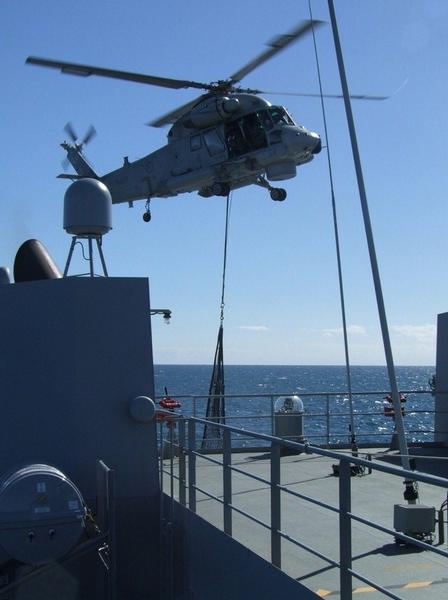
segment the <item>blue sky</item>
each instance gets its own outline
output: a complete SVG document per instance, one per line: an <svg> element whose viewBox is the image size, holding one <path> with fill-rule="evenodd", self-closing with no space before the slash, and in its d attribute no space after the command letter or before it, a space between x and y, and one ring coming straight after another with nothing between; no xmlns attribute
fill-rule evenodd
<svg viewBox="0 0 448 600"><path fill-rule="evenodd" d="M167 130L147 128L144 123L195 97L194 90L171 90L98 78L83 79L25 65L25 57L32 55L172 77L209 81L226 77L262 50L264 43L308 16L308 1L228 0L224 3L173 0L160 3L138 0L127 1L3 0L0 4L0 57L3 79L0 109L2 140L0 215L0 264L11 266L19 243L32 236L42 240L62 268L71 242L61 227L64 192L68 183L56 179L64 153L58 144L64 140L63 126L70 119L81 135L92 122L99 133L86 152L98 172L105 173L120 165L125 154L132 160L163 146ZM447 256L447 129L446 108L448 3L443 0L335 0L350 90L354 93L387 94L408 83L387 102L353 104L389 324L396 364L434 364L436 315L448 309ZM233 193L229 239L225 329L225 355L227 364L343 364L344 358L327 164L324 151L312 163L301 168L296 179L285 182L289 197L285 203L273 203L262 188L250 187ZM176 198L153 200L151 224L142 222L143 204L114 206L114 230L104 238L104 251L111 275L149 276L153 307L169 307L173 312L172 324L165 326L160 318L153 318L155 360L160 363L211 363L218 329L225 200L186 194ZM340 230L352 364L384 364L384 358L350 146L342 101L326 102ZM317 92L318 88L312 42L309 36L249 75L243 84L270 90ZM318 100L277 96L267 99L286 106L298 122L323 134L322 116ZM317 32L324 89L330 93L340 91L330 24ZM329 22L326 0L312 0L314 17Z"/></svg>

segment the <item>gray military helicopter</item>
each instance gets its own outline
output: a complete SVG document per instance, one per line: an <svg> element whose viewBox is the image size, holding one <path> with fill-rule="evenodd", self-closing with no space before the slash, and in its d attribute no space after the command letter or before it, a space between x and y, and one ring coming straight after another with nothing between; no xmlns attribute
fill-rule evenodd
<svg viewBox="0 0 448 600"><path fill-rule="evenodd" d="M272 93L254 89L243 89L237 85L248 74L292 43L323 23L310 19L299 24L288 34L277 36L268 44L269 48L225 80L209 83L166 78L28 56L26 63L59 69L62 73L85 76L94 75L177 89L190 88L205 90L206 93L148 124L157 127L172 123L167 145L133 162L126 157L121 167L102 176L98 175L82 153L83 147L96 133L92 127L80 143L70 123L65 127L72 143L64 141L61 145L67 153L67 157L77 174L63 174L58 176L71 179L94 178L103 182L109 189L114 203L128 202L131 207L134 200L146 199L146 209L142 219L151 220L150 200L155 197L170 197L186 192L197 191L202 197L227 196L231 190L253 184L258 185L268 190L273 200L282 201L286 199L286 190L272 186L270 182L286 180L296 176L298 166L308 163L321 151L321 139L318 134L295 123L285 107L273 105L258 95ZM372 96L352 96L361 99L384 99ZM297 93L296 96L318 96L315 94Z"/></svg>

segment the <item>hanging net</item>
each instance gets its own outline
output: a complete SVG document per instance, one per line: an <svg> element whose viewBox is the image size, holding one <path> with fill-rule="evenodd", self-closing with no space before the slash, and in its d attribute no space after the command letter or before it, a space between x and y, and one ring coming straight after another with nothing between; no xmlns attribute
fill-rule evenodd
<svg viewBox="0 0 448 600"><path fill-rule="evenodd" d="M206 418L210 423L204 426L202 449L222 448L222 431L218 424L225 424L225 392L224 369L223 346L223 327L221 323L218 333L217 343L211 380L209 390L209 395L207 403Z"/></svg>

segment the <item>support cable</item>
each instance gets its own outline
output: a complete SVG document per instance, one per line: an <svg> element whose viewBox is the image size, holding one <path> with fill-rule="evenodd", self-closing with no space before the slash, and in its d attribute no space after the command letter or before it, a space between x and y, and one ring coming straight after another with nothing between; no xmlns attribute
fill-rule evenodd
<svg viewBox="0 0 448 600"><path fill-rule="evenodd" d="M225 299L225 287L227 260L228 227L229 223L231 203L231 192L228 193L226 203L226 212L224 242L223 259L222 282L221 300L220 307L220 323L209 390L206 413L206 420L216 423L216 426L212 424L204 426L202 445L202 449L211 448L222 448L222 429L218 426L225 423L225 390L224 367L223 336L223 330Z"/></svg>
<svg viewBox="0 0 448 600"><path fill-rule="evenodd" d="M352 451L355 455L358 449L356 441L354 422L353 400L351 378L351 374L347 328L344 291L342 271L342 264L339 239L339 235L337 215L332 166L330 151L330 145L327 124L326 114L319 60L314 26L312 26L312 33L317 72L319 85L320 97L325 137L326 141L326 151L329 175L330 186L336 251L341 309L344 344L346 373L349 401L350 423L350 438ZM313 17L311 4L311 0L308 0L310 19L313 23Z"/></svg>

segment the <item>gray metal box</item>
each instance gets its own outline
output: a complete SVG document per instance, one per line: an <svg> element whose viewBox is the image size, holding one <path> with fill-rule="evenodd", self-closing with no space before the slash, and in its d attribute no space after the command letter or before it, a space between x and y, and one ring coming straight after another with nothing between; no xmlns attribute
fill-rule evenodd
<svg viewBox="0 0 448 600"><path fill-rule="evenodd" d="M427 533L434 532L435 528L435 509L436 508L420 504L396 504L394 507L394 530L405 533L418 533L422 534Z"/></svg>

